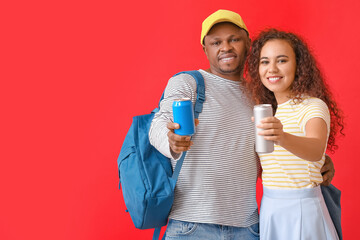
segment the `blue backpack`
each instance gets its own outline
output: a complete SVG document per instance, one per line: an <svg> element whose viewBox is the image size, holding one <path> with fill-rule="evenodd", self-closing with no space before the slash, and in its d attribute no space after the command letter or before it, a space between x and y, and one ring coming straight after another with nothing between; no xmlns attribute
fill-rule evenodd
<svg viewBox="0 0 360 240"><path fill-rule="evenodd" d="M159 103L158 108L154 109L150 114L137 116L133 117L133 121L124 141L117 161L119 173L120 183L126 207L136 228L143 229L155 228L153 239L159 238L161 227L167 225L168 218L174 199L174 190L186 152L184 152L178 161L173 172L170 160L158 151L150 144L148 136L151 123L155 113L159 111L160 103L164 96L164 92ZM198 118L199 114L202 110L202 106L205 99L205 86L203 76L197 71L178 72L175 76L182 73L190 74L197 81L197 99L194 108L195 118Z"/></svg>

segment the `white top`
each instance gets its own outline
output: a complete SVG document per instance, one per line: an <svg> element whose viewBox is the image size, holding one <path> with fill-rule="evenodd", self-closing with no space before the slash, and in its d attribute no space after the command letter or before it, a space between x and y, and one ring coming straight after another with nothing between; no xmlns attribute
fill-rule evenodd
<svg viewBox="0 0 360 240"><path fill-rule="evenodd" d="M262 175L263 185L269 188L285 188L289 189L304 188L311 188L320 184L323 180L320 170L324 163L325 159L325 150L321 160L316 162L307 161L300 158L278 145L275 145L274 152L266 154L259 154L263 171ZM305 126L308 121L313 118L322 118L326 122L328 130L328 137L330 132L330 114L326 103L317 98L306 98L302 103L294 104L292 100L286 102L279 105L278 106L275 116L283 123L283 131L297 136L306 136Z"/></svg>
<svg viewBox="0 0 360 240"><path fill-rule="evenodd" d="M187 154L184 161L175 190L175 198L170 218L183 221L207 223L242 227L246 227L258 222L258 215L256 199L257 159L254 149L254 127L251 119L253 106L249 103L241 88L240 82L228 80L209 73L203 70L199 70L204 78L206 99L203 105L203 110L199 117L199 124L196 129L196 133L192 139L194 144ZM196 82L189 74L181 74L170 79L166 88L164 99L160 105L160 111L154 116L149 135L151 144L168 157L172 158L173 168L176 162L171 154L167 136L168 130L166 126L169 121L173 121L172 112L172 104L174 99L189 97L194 104L196 97ZM174 156L177 160L180 156Z"/></svg>

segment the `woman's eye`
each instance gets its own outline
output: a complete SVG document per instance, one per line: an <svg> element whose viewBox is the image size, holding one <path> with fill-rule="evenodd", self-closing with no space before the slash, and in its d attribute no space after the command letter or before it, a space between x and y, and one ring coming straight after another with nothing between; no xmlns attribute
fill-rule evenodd
<svg viewBox="0 0 360 240"><path fill-rule="evenodd" d="M279 59L278 61L279 63L283 63L287 62L287 59Z"/></svg>
<svg viewBox="0 0 360 240"><path fill-rule="evenodd" d="M269 61L261 61L260 63L261 65L265 65L269 63Z"/></svg>

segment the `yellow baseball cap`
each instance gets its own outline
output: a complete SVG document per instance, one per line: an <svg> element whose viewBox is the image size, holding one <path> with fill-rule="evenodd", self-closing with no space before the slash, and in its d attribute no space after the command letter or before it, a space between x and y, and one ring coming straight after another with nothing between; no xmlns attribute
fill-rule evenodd
<svg viewBox="0 0 360 240"><path fill-rule="evenodd" d="M204 20L202 24L201 39L201 44L203 44L204 37L205 37L213 26L218 23L225 22L230 22L245 30L249 36L249 34L247 28L245 24L240 15L234 12L227 10L219 10L213 13Z"/></svg>

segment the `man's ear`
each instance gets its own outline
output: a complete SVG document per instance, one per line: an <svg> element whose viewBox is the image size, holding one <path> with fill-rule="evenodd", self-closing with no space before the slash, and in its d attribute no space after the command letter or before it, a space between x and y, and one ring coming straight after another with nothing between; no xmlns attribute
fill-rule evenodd
<svg viewBox="0 0 360 240"><path fill-rule="evenodd" d="M247 44L248 44L247 48L250 49L251 43L251 38L248 38L248 40Z"/></svg>
<svg viewBox="0 0 360 240"><path fill-rule="evenodd" d="M206 36L203 38L202 46L203 50L205 53L206 54L205 40Z"/></svg>
<svg viewBox="0 0 360 240"><path fill-rule="evenodd" d="M205 44L203 44L202 47L205 54L207 57L207 50Z"/></svg>
<svg viewBox="0 0 360 240"><path fill-rule="evenodd" d="M246 42L246 54L247 56L250 52L251 43L251 39L249 37L248 40Z"/></svg>

